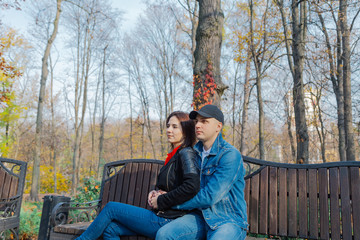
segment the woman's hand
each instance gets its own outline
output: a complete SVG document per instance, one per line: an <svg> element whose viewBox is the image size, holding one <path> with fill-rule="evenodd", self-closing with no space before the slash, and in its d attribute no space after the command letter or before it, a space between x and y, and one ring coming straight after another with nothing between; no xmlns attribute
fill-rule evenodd
<svg viewBox="0 0 360 240"><path fill-rule="evenodd" d="M156 190L152 190L148 195L148 203L150 207L154 207L153 206L151 202L151 200L157 193L157 191Z"/></svg>
<svg viewBox="0 0 360 240"><path fill-rule="evenodd" d="M162 194L157 194L156 196L151 199L151 204L154 209L157 209L158 208L157 201L159 195L160 195Z"/></svg>
<svg viewBox="0 0 360 240"><path fill-rule="evenodd" d="M158 207L157 204L157 200L158 196L164 194L168 192L161 190L157 190L159 191L152 190L148 195L148 202L149 206L155 209L159 208Z"/></svg>

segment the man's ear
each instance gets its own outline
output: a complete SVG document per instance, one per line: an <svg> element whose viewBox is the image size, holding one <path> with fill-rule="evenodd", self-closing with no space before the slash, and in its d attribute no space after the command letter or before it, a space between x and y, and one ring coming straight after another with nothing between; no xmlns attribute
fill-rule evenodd
<svg viewBox="0 0 360 240"><path fill-rule="evenodd" d="M222 128L223 124L219 121L218 120L217 128L217 132L220 132Z"/></svg>

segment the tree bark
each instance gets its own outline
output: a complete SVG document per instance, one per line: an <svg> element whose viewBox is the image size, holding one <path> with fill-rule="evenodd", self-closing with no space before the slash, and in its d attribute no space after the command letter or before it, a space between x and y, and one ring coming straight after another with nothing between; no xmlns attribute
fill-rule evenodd
<svg viewBox="0 0 360 240"><path fill-rule="evenodd" d="M292 162L295 163L296 161L296 147L294 141L293 133L291 128L292 124L292 114L293 112L291 111L290 102L288 94L287 93L284 97L285 108L287 127L287 129L290 142L291 154L292 158Z"/></svg>
<svg viewBox="0 0 360 240"><path fill-rule="evenodd" d="M77 83L75 97L75 139L73 147L73 153L72 160L73 164L72 185L71 189L73 194L76 194L76 189L78 185L79 179L79 165L81 153L81 141L84 122L87 104L87 95L88 85L89 71L91 59L91 46L92 38L90 32L94 29L90 29L90 18L94 16L92 16L93 12L90 12L88 17L85 29L83 48L83 54L80 60L80 42L78 42L78 46ZM80 107L80 103L82 103L80 115L80 119L78 119ZM81 77L80 74L80 62L82 62L81 71ZM80 35L80 31L78 34Z"/></svg>
<svg viewBox="0 0 360 240"><path fill-rule="evenodd" d="M53 97L54 73L52 62L51 55L49 55L50 68L51 76L50 81L51 79L50 86L50 97L51 117L51 149L53 162L54 184L54 193L57 193L57 174L56 176L57 171L56 156L57 158L56 138L55 119L54 99Z"/></svg>
<svg viewBox="0 0 360 240"><path fill-rule="evenodd" d="M336 24L337 39L336 44L336 56L337 60L335 65L333 54L332 56L332 50L329 35L324 20L320 11L316 8L321 25L321 29L324 34L328 56L329 59L330 79L332 83L334 92L336 97L337 109L337 117L338 121L337 122L339 134L338 147L340 161L346 161L345 131L344 114L344 101L342 65L342 49L341 47L342 43L341 32L339 24L339 20Z"/></svg>
<svg viewBox="0 0 360 240"><path fill-rule="evenodd" d="M61 4L62 0L57 0L57 8L56 15L54 21L54 28L51 36L47 43L45 51L42 60L42 70L40 84L40 89L38 105L36 124L35 142L34 159L33 167L32 180L30 195L30 199L35 201L39 201L38 192L39 194L40 166L41 143L42 125L43 103L45 96L46 81L48 74L48 59L52 45L56 37L58 30L59 19L61 10Z"/></svg>
<svg viewBox="0 0 360 240"><path fill-rule="evenodd" d="M344 109L345 138L346 146L346 161L356 161L355 151L354 136L352 121L352 108L351 85L351 77L350 54L350 32L347 21L347 7L348 1L344 0L340 0L339 18L342 35L342 49L343 77Z"/></svg>
<svg viewBox="0 0 360 240"><path fill-rule="evenodd" d="M247 155L247 150L245 140L246 133L248 125L248 108L251 90L250 85L250 71L251 73L250 63L251 59L250 58L251 53L248 50L248 56L246 60L245 78L244 87L244 98L242 114L242 123L241 134L240 151L243 155Z"/></svg>
<svg viewBox="0 0 360 240"><path fill-rule="evenodd" d="M100 128L99 150L99 154L98 165L97 173L100 175L100 168L101 162L103 158L103 149L104 141L105 123L106 119L105 114L106 116L105 109L105 97L106 81L105 76L106 56L106 50L108 46L109 45L106 45L103 53L104 54L102 66L102 110L102 114Z"/></svg>
<svg viewBox="0 0 360 240"><path fill-rule="evenodd" d="M292 20L292 29L291 27L292 41L290 45L291 40L289 37L286 18L284 10L284 0L277 0L276 2L279 7L282 19L285 39L285 41L288 58L289 67L293 77L294 86L293 87L293 97L295 117L297 148L297 156L296 163L308 163L309 159L309 139L307 125L304 99L303 76L306 32L307 32L307 10L306 5L307 1L299 0L292 0L291 4Z"/></svg>
<svg viewBox="0 0 360 240"><path fill-rule="evenodd" d="M221 81L220 62L223 24L224 20L224 15L221 8L221 0L199 0L199 21L196 33L196 48L194 53L195 61L193 72L194 76L194 98L193 103L194 109L199 109L204 105L209 103L214 104L220 107L221 97L227 87ZM208 83L212 83L209 86Z"/></svg>

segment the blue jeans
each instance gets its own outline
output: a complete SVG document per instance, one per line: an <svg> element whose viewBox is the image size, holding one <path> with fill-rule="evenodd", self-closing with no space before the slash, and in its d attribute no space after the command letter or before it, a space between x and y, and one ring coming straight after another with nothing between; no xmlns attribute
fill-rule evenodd
<svg viewBox="0 0 360 240"><path fill-rule="evenodd" d="M120 236L129 235L143 235L151 238L155 238L158 229L171 221L171 219L162 218L158 216L153 212L149 210L122 203L114 202L109 202L87 229L77 240L95 240L103 234L104 240L119 240Z"/></svg>
<svg viewBox="0 0 360 240"><path fill-rule="evenodd" d="M235 240L244 240L246 237L246 230L233 223L227 223L222 225L216 229L212 230L205 221L201 213L192 213L176 219L167 224L158 230L156 236L156 240L181 240L205 239L218 240L228 239Z"/></svg>

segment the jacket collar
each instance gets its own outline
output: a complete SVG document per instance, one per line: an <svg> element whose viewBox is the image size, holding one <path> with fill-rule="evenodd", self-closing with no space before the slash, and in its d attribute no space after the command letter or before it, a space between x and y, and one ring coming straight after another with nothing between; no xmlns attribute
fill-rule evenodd
<svg viewBox="0 0 360 240"><path fill-rule="evenodd" d="M220 149L223 144L224 140L222 136L221 132L220 132L214 142L211 148L210 154L208 155L217 155L220 150ZM200 155L203 151L203 143L200 141L198 141L194 147L194 148Z"/></svg>

